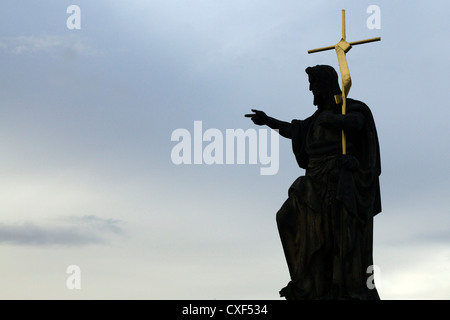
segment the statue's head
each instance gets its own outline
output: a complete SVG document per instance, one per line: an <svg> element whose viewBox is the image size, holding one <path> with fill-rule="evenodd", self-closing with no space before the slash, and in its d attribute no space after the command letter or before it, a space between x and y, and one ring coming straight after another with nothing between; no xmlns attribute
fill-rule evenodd
<svg viewBox="0 0 450 320"><path fill-rule="evenodd" d="M319 106L330 103L334 103L334 96L337 94L341 94L341 90L339 84L338 75L333 67L326 65L317 65L313 67L309 67L305 70L309 77L310 86L310 90L314 96L314 105Z"/></svg>

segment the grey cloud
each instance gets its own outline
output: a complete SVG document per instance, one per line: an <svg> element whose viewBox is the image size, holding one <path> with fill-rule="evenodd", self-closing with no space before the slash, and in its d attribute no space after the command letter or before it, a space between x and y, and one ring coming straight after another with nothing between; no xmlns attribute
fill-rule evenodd
<svg viewBox="0 0 450 320"><path fill-rule="evenodd" d="M38 224L34 222L25 222L13 224L4 223L0 223L0 244L25 245L48 246L60 245L67 246L79 246L97 244L104 244L108 243L110 236L119 235L123 235L122 223L118 220L101 218L94 215L78 217L72 216L61 220L57 225L47 225L43 223Z"/></svg>
<svg viewBox="0 0 450 320"><path fill-rule="evenodd" d="M438 231L440 230L426 233L421 233L412 237L411 242L426 244L445 244L450 245L450 233L447 231Z"/></svg>
<svg viewBox="0 0 450 320"><path fill-rule="evenodd" d="M108 218L108 219L103 218L93 215L88 215L80 217L74 216L69 217L69 220L80 225L94 227L101 231L105 232L109 232L113 233L118 234L122 233L122 229L120 226L122 221L115 219Z"/></svg>
<svg viewBox="0 0 450 320"><path fill-rule="evenodd" d="M40 36L28 35L19 35L21 36L9 37L4 37L0 39L0 49L7 51L14 54L28 54L40 52L50 53L51 52L59 52L62 50L66 56L71 57L79 55L93 55L97 54L97 51L86 43L86 40L78 36L72 35L63 36L59 35L44 35Z"/></svg>

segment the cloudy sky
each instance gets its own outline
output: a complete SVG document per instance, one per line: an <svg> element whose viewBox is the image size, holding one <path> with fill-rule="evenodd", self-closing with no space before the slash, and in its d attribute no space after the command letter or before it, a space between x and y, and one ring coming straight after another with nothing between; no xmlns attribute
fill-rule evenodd
<svg viewBox="0 0 450 320"><path fill-rule="evenodd" d="M227 129L256 129L244 114L255 107L280 120L303 119L315 111L304 68L318 64L329 64L338 69L336 54L332 51L309 55L306 50L338 43L341 33L341 9L346 9L348 41L380 36L383 41L354 47L347 55L353 83L349 96L366 102L373 111L381 143L382 169L381 184L383 212L375 218L374 261L379 268L379 292L382 299L450 299L450 153L449 104L446 97L450 69L448 32L450 3L443 1L340 1L260 0L38 1L3 1L0 12L0 257L0 299L279 299L278 291L288 283L289 277L275 221L275 214L286 198L289 185L305 172L297 166L288 140L279 139L279 171L273 175L260 175L261 164L174 164L170 155L177 142L170 140L175 129L185 129L194 136L194 121L201 121L203 132L211 128L224 134ZM81 269L81 289L68 290L66 269L73 264ZM377 5L381 11L379 29L368 29L369 5ZM69 5L80 7L80 29L68 29Z"/></svg>

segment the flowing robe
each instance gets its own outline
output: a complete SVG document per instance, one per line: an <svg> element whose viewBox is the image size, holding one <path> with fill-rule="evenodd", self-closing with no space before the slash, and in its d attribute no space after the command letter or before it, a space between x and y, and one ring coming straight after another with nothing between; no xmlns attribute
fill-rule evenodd
<svg viewBox="0 0 450 320"><path fill-rule="evenodd" d="M280 295L289 300L296 299L380 299L377 290L373 287L369 277L373 276L368 268L373 265L372 251L373 241L373 217L381 211L379 176L381 172L378 138L371 111L364 103L347 98L347 115L361 119L362 126L356 131L346 131L347 145L347 154L342 156L341 130L335 126L327 125L318 121L323 112L319 110L306 120L293 120L290 125L293 150L299 166L305 169L305 175L296 179L289 189L288 198L277 213L276 220L291 279L287 286L280 291Z"/></svg>

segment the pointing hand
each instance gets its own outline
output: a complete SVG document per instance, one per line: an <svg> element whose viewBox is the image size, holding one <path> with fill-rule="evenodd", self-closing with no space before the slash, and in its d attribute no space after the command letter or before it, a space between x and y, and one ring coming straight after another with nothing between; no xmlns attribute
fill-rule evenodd
<svg viewBox="0 0 450 320"><path fill-rule="evenodd" d="M245 114L245 117L250 117L253 122L257 125L264 125L266 124L267 116L265 112L259 110L253 109L250 110L255 113L251 114Z"/></svg>

